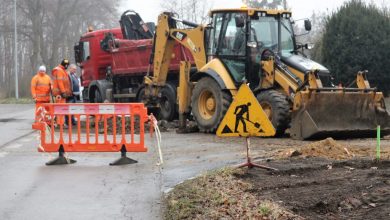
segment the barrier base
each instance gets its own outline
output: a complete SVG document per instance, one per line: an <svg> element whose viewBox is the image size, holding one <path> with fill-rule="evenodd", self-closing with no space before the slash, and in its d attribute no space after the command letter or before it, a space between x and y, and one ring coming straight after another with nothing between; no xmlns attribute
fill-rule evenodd
<svg viewBox="0 0 390 220"><path fill-rule="evenodd" d="M250 158L248 158L248 162L238 165L237 164L237 168L248 167L250 169L256 167L256 168L260 168L268 170L278 171L276 170L278 169L270 167L257 164L250 161Z"/></svg>
<svg viewBox="0 0 390 220"><path fill-rule="evenodd" d="M122 157L109 164L111 166L124 165L137 163L138 161L132 159L127 157Z"/></svg>
<svg viewBox="0 0 390 220"><path fill-rule="evenodd" d="M60 157L60 156L46 163L47 166L54 165L59 165L72 164L77 162L78 161L68 158L63 157L65 156Z"/></svg>
<svg viewBox="0 0 390 220"><path fill-rule="evenodd" d="M277 171L278 169L266 166L261 165L254 163L251 160L250 153L250 141L249 137L246 137L246 141L247 161L246 163L240 164L236 166L237 168L248 167L249 169L254 168L261 168L263 169Z"/></svg>
<svg viewBox="0 0 390 220"><path fill-rule="evenodd" d="M68 158L64 157L64 150L62 144L59 149L59 156L56 158L46 163L47 166L54 165L59 165L72 164L77 162L78 161Z"/></svg>
<svg viewBox="0 0 390 220"><path fill-rule="evenodd" d="M124 145L123 145L121 149L121 157L108 165L112 166L123 165L138 163L136 162L139 162L126 156L126 149Z"/></svg>

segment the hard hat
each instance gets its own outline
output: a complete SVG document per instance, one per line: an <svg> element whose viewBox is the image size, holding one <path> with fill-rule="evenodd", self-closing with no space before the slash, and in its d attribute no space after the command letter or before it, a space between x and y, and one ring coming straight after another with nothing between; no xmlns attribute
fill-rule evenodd
<svg viewBox="0 0 390 220"><path fill-rule="evenodd" d="M43 65L42 64L39 68L39 72L46 72L46 67Z"/></svg>
<svg viewBox="0 0 390 220"><path fill-rule="evenodd" d="M69 65L69 60L67 59L63 59L61 63L61 65L65 67L66 69Z"/></svg>

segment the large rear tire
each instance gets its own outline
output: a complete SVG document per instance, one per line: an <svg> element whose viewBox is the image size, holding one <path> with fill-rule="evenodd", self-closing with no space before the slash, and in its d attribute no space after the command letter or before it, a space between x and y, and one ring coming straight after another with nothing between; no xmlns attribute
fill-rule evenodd
<svg viewBox="0 0 390 220"><path fill-rule="evenodd" d="M215 132L219 125L221 121L224 117L231 103L232 99L231 95L227 92L223 91L222 90L215 80L209 77L204 77L197 82L193 91L191 101L192 113L200 131L203 132L210 133Z"/></svg>
<svg viewBox="0 0 390 220"><path fill-rule="evenodd" d="M289 129L291 119L290 110L290 106L286 96L283 94L275 90L267 90L259 93L256 98L265 112L268 116L276 130L276 136L282 136L285 132L288 127Z"/></svg>
<svg viewBox="0 0 390 220"><path fill-rule="evenodd" d="M174 120L177 114L176 107L177 109L176 102L176 92L174 88L174 87L169 84L167 84L161 89L160 106L159 119L170 121Z"/></svg>

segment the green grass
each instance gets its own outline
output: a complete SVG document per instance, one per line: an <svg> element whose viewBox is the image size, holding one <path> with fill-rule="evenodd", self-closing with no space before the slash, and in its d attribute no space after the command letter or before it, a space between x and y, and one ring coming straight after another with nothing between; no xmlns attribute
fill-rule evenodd
<svg viewBox="0 0 390 220"><path fill-rule="evenodd" d="M266 216L270 215L271 211L270 207L269 206L265 204L261 204L259 208L259 211L262 216Z"/></svg>
<svg viewBox="0 0 390 220"><path fill-rule="evenodd" d="M32 104L35 102L30 98L18 98L20 99L12 98L6 98L4 99L0 99L0 104Z"/></svg>

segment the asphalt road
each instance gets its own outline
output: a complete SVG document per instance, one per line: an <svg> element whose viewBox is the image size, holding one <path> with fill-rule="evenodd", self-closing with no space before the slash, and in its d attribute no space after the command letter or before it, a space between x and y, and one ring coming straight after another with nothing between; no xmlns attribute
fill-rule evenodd
<svg viewBox="0 0 390 220"><path fill-rule="evenodd" d="M32 104L24 105L2 104L0 107L0 148L9 143L21 137L29 134L32 132L31 127L32 121L33 123L34 105Z"/></svg>
<svg viewBox="0 0 390 220"><path fill-rule="evenodd" d="M69 153L70 158L78 160L76 164L61 166L44 166L46 162L57 155L37 152L37 133L31 130L33 105L0 105L1 120L8 122L0 122L1 129L0 160L0 219L161 219L162 194L183 180L196 176L206 171L242 161L243 155L243 140L238 142L219 139L213 135L197 134L178 135L174 132L163 133L163 141L162 145L165 164L161 167L156 165L157 161L157 154L155 148L155 141L148 136L146 144L149 149L148 153L128 153L128 156L139 161L137 164L114 167L107 165L119 157L120 153Z"/></svg>

